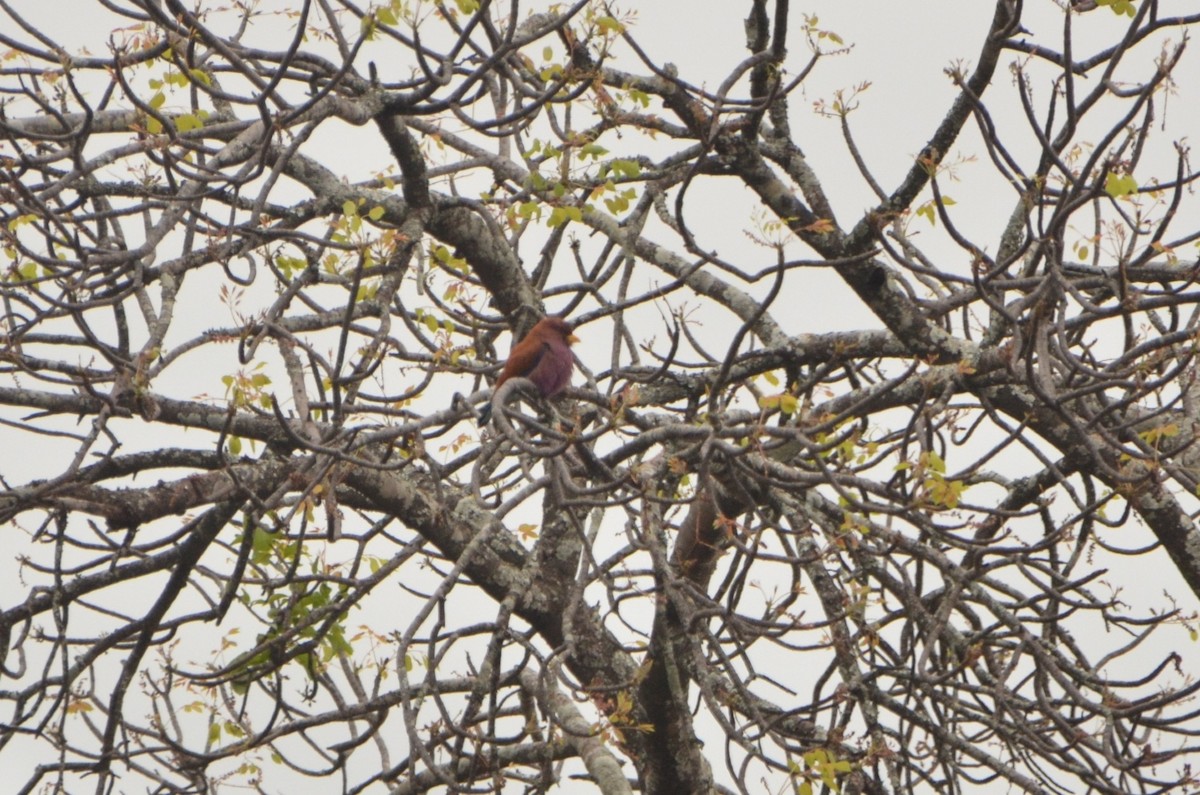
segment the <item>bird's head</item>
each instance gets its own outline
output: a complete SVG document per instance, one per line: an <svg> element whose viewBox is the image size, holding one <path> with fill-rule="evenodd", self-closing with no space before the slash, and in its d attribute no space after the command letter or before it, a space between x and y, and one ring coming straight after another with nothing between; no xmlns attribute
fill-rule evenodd
<svg viewBox="0 0 1200 795"><path fill-rule="evenodd" d="M579 338L574 335L572 325L566 320L559 316L547 316L540 324L549 331L560 335L566 342L569 345L579 342Z"/></svg>

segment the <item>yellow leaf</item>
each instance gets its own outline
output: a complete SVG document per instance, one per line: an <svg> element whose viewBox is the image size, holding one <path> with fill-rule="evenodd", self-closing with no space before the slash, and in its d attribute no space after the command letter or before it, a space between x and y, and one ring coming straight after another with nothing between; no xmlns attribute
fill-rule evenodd
<svg viewBox="0 0 1200 795"><path fill-rule="evenodd" d="M596 23L599 28L607 32L620 33L624 32L625 28L618 20L610 16L601 16L596 19Z"/></svg>

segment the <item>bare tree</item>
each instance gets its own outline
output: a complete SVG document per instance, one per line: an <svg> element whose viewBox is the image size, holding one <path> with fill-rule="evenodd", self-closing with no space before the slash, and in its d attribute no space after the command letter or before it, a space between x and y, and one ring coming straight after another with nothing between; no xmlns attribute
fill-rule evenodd
<svg viewBox="0 0 1200 795"><path fill-rule="evenodd" d="M102 0L94 4L1 4L3 304L3 585L0 589L0 758L21 791L277 792L302 781L345 792L969 792L1183 792L1200 786L1195 663L1175 648L1195 634L1200 577L1197 241L1185 45L1200 16L1154 0L1078 3L996 1L986 28L944 75L955 96L926 126L923 146L874 170L854 126L866 84L798 100L831 63L863 55L785 0L746 0L715 79L669 65L633 13L592 0L534 8L488 0L187 4L175 0ZM489 392L509 345L546 313L566 314L580 337L575 383L562 398L542 400L518 377ZM821 284L857 328L818 334L793 308ZM875 206L858 213L826 187L851 182L870 189ZM86 21L87 43L60 38L45 9ZM813 143L792 131L800 118L836 133ZM489 431L475 425L485 401L497 408Z"/></svg>

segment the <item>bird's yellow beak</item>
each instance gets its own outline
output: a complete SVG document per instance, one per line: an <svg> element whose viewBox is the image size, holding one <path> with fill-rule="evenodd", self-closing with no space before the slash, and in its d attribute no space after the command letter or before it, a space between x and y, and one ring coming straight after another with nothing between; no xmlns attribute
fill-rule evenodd
<svg viewBox="0 0 1200 795"><path fill-rule="evenodd" d="M572 333L566 337L566 341L569 345L577 343L580 341L578 337Z"/></svg>

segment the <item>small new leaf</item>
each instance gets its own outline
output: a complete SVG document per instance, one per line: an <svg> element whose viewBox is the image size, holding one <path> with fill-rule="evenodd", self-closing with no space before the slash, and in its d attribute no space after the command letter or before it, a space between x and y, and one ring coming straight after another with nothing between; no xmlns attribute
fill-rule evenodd
<svg viewBox="0 0 1200 795"><path fill-rule="evenodd" d="M831 219L821 218L799 229L800 232L808 232L818 234L827 234L833 232L835 228Z"/></svg>

